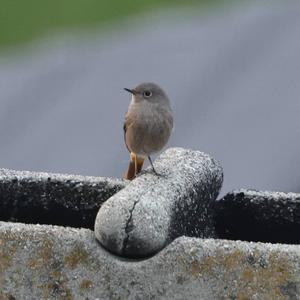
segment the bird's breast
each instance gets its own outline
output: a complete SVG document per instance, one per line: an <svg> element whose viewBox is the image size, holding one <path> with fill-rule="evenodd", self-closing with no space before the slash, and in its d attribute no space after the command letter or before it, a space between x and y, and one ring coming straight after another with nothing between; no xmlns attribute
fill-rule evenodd
<svg viewBox="0 0 300 300"><path fill-rule="evenodd" d="M168 140L170 136L172 130L173 124L173 120L171 110L161 106L144 104L140 106L134 106L130 107L130 113L134 121L132 124L131 133L131 147L134 152L138 154L148 155L154 152L160 151L164 147Z"/></svg>

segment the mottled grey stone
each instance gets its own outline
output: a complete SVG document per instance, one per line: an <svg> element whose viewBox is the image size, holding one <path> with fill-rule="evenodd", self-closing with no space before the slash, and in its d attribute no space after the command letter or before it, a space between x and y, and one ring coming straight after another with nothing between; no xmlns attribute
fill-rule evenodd
<svg viewBox="0 0 300 300"><path fill-rule="evenodd" d="M206 154L197 151L187 150L180 148L170 148L155 161L155 169L161 175L157 176L149 169L135 179L122 190L106 201L100 209L95 221L95 235L102 245L110 251L121 256L132 257L145 257L156 253L177 237L182 235L200 237L214 237L214 230L212 222L211 204L216 198L221 187L223 178L222 169L218 162Z"/></svg>
<svg viewBox="0 0 300 300"><path fill-rule="evenodd" d="M74 175L68 175L20 171L16 171L5 169L0 169L0 220L5 221L16 221L28 223L35 223L63 225L78 227L82 227L93 228L95 217L101 204L116 192L125 187L126 183L122 180L102 177L89 177Z"/></svg>
<svg viewBox="0 0 300 300"><path fill-rule="evenodd" d="M75 300L98 299L104 300L125 299L188 299L214 300L222 299L300 299L300 246L256 243L194 238L180 237L152 258L144 260L128 260L117 257L104 250L95 239L93 232L87 229L80 229L41 225L29 225L0 222L0 299L20 299L24 300L57 299Z"/></svg>
<svg viewBox="0 0 300 300"><path fill-rule="evenodd" d="M227 194L224 198L216 202L215 207L215 220L218 236L223 238L256 241L284 243L291 243L296 244L300 243L300 194L296 193L270 192L255 191L251 190L241 189Z"/></svg>

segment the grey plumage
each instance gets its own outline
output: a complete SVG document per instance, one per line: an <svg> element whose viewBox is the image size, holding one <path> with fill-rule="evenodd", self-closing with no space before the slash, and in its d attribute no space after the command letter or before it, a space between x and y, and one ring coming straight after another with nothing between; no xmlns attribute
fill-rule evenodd
<svg viewBox="0 0 300 300"><path fill-rule="evenodd" d="M136 165L138 158L142 159L142 165L144 157L148 157L154 172L155 172L150 156L153 153L160 151L165 145L169 139L173 126L173 117L169 99L165 92L157 85L153 83L143 83L132 89L125 89L133 95L127 112L125 116L124 131L124 137L127 148L131 155L131 163L126 174L133 173L129 171L132 166L133 160L135 160L135 170L134 175L142 168ZM125 174L125 178L133 177Z"/></svg>
<svg viewBox="0 0 300 300"><path fill-rule="evenodd" d="M124 126L125 132L125 142L129 151L142 156L146 156L159 151L165 146L170 136L173 126L173 117L169 99L165 92L157 85L153 83L143 83L131 90L133 95L127 113L126 113Z"/></svg>

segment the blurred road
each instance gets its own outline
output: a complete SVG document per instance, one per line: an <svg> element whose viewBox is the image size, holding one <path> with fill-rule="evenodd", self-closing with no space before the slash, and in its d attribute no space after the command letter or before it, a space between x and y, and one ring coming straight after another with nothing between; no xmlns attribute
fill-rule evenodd
<svg viewBox="0 0 300 300"><path fill-rule="evenodd" d="M128 154L123 142L122 122L130 99L123 87L131 87L143 81L152 81L160 83L168 93L172 101L175 118L175 130L168 146L177 146L196 149L209 153L222 162L225 174L223 193L235 188L245 187L265 190L300 191L300 3L296 1L262 1L216 11L208 15L203 13L183 13L149 16L143 20L135 20L127 26L120 25L102 35L95 33L78 39L67 35L52 41L41 41L21 53L4 53L0 59L0 166L5 168L105 176L121 176L127 166Z"/></svg>

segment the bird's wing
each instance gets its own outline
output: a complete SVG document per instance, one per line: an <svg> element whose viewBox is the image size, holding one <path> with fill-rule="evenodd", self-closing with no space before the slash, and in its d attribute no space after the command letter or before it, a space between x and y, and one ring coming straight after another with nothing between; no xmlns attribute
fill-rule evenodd
<svg viewBox="0 0 300 300"><path fill-rule="evenodd" d="M131 118L130 118L127 113L125 116L125 120L123 125L124 135L124 141L127 148L130 153L131 151L128 146L126 140L126 133L128 129L132 122Z"/></svg>

